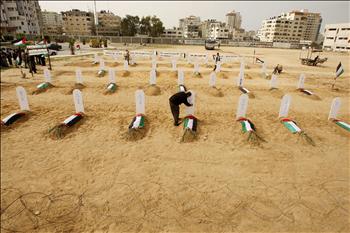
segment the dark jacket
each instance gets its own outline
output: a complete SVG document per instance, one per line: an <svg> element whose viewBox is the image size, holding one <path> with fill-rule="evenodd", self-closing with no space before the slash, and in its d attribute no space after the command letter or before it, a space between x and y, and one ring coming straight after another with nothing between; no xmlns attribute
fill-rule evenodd
<svg viewBox="0 0 350 233"><path fill-rule="evenodd" d="M187 100L188 97L191 96L191 92L186 92L188 93L183 92L179 92L175 94L169 98L169 100L172 104L177 105L179 105L183 103L184 104L187 106L192 106L192 104L190 104Z"/></svg>

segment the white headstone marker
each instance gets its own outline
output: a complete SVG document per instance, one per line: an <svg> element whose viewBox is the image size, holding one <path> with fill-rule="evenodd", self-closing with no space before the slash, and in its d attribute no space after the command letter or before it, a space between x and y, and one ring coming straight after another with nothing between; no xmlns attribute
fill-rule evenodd
<svg viewBox="0 0 350 233"><path fill-rule="evenodd" d="M152 69L150 72L150 82L149 80L150 84L151 85L156 85L156 71Z"/></svg>
<svg viewBox="0 0 350 233"><path fill-rule="evenodd" d="M124 70L127 71L128 71L128 61L124 60Z"/></svg>
<svg viewBox="0 0 350 233"><path fill-rule="evenodd" d="M75 107L75 109L76 113L82 112L83 114L84 112L83 100L81 91L77 89L76 88L73 92L73 96Z"/></svg>
<svg viewBox="0 0 350 233"><path fill-rule="evenodd" d="M215 87L216 85L216 74L217 73L213 72L210 74L209 85L211 87Z"/></svg>
<svg viewBox="0 0 350 233"><path fill-rule="evenodd" d="M186 116L190 115L194 115L195 109L195 92L191 90L188 92L191 92L191 96L187 98L187 101L191 104L193 105L191 106L186 106L186 111L185 109L186 115Z"/></svg>
<svg viewBox="0 0 350 233"><path fill-rule="evenodd" d="M249 98L247 94L241 94L239 98L239 101L236 114L236 119L238 119L242 117L244 117L245 118L248 105Z"/></svg>
<svg viewBox="0 0 350 233"><path fill-rule="evenodd" d="M288 113L291 101L291 96L288 94L287 94L283 96L280 107L279 114L279 118L286 117L288 116Z"/></svg>
<svg viewBox="0 0 350 233"><path fill-rule="evenodd" d="M328 118L328 120L333 119L337 119L337 115L339 111L341 105L341 101L339 97L335 97L337 98L334 98L332 102L331 107Z"/></svg>
<svg viewBox="0 0 350 233"><path fill-rule="evenodd" d="M100 62L100 70L105 70L105 63L103 59L101 57Z"/></svg>
<svg viewBox="0 0 350 233"><path fill-rule="evenodd" d="M181 69L179 69L178 72L178 85L184 85L184 71Z"/></svg>
<svg viewBox="0 0 350 233"><path fill-rule="evenodd" d="M76 82L82 84L83 82L82 73L81 69L76 69Z"/></svg>
<svg viewBox="0 0 350 233"><path fill-rule="evenodd" d="M98 59L99 61L97 53L94 54L94 59L93 63L95 64L98 63Z"/></svg>
<svg viewBox="0 0 350 233"><path fill-rule="evenodd" d="M196 61L194 64L194 73L199 73L199 63Z"/></svg>
<svg viewBox="0 0 350 233"><path fill-rule="evenodd" d="M177 66L176 61L176 59L172 59L172 70L175 71L176 71Z"/></svg>
<svg viewBox="0 0 350 233"><path fill-rule="evenodd" d="M237 80L237 86L242 87L244 82L244 61L241 61L240 67L240 71L239 76Z"/></svg>
<svg viewBox="0 0 350 233"><path fill-rule="evenodd" d="M300 89L304 89L304 86L305 76L303 73L301 74L300 75L297 88Z"/></svg>
<svg viewBox="0 0 350 233"><path fill-rule="evenodd" d="M109 68L109 82L111 83L115 83L116 82L115 77L115 69L113 68Z"/></svg>
<svg viewBox="0 0 350 233"><path fill-rule="evenodd" d="M18 86L16 89L16 91L20 107L21 110L24 111L29 111L30 109L29 110L29 105L26 92L24 88L22 86Z"/></svg>
<svg viewBox="0 0 350 233"><path fill-rule="evenodd" d="M145 96L143 90L137 90L135 93L135 98L136 110L136 114L145 114Z"/></svg>
<svg viewBox="0 0 350 233"><path fill-rule="evenodd" d="M44 69L44 74L45 82L51 83L51 74L49 70L48 69Z"/></svg>
<svg viewBox="0 0 350 233"><path fill-rule="evenodd" d="M152 70L156 70L157 68L157 61L156 60L152 60Z"/></svg>
<svg viewBox="0 0 350 233"><path fill-rule="evenodd" d="M277 75L273 74L272 75L270 83L270 88L273 89L277 89Z"/></svg>
<svg viewBox="0 0 350 233"><path fill-rule="evenodd" d="M216 66L216 70L214 71L219 72L221 71L221 62L217 62Z"/></svg>

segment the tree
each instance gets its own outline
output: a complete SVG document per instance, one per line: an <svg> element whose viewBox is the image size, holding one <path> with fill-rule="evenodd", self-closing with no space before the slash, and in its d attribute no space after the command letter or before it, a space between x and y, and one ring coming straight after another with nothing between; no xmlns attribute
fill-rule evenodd
<svg viewBox="0 0 350 233"><path fill-rule="evenodd" d="M158 18L159 17L154 16L151 19L151 28L150 35L153 37L157 37L161 35L164 31L165 27L164 29L162 21Z"/></svg>
<svg viewBox="0 0 350 233"><path fill-rule="evenodd" d="M123 36L136 36L134 35L138 32L140 21L138 16L136 16L126 15L126 17L122 19L121 24L121 32Z"/></svg>
<svg viewBox="0 0 350 233"><path fill-rule="evenodd" d="M149 16L145 16L147 17L142 17L141 21L140 22L140 34L147 35L149 36L150 35L151 27L151 17Z"/></svg>

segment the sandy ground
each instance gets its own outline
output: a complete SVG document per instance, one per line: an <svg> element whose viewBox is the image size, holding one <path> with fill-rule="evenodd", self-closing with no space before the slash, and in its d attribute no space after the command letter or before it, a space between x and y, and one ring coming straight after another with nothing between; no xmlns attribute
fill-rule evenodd
<svg viewBox="0 0 350 233"><path fill-rule="evenodd" d="M157 83L162 92L157 96L146 96L147 133L143 139L136 141L126 140L124 136L135 113L134 92L139 88L147 88L151 64L149 60L138 61L137 66L130 68L130 77L121 77L123 66L121 60L117 63L105 55L106 67L116 67L118 88L115 94L103 95L109 76L97 79L98 66L91 66L92 57L81 57L53 60L52 83L55 87L37 95L31 94L37 84L43 81L42 67L34 78L21 79L19 69L1 70L1 119L19 109L15 92L15 86L23 86L27 91L32 114L27 121L15 123L12 127L1 132L1 231L36 232L247 232L349 232L349 169L350 133L327 120L331 102L334 97L341 97L342 105L339 116L343 121L350 122L350 105L349 101L350 77L349 54L323 53L329 60L324 65L317 67L302 66L298 60L299 50L265 49L259 48L255 50L259 57L267 62L269 74L277 63L282 64L285 70L279 77L279 91L269 92L269 81L260 77L260 65L252 64L252 58L246 58L248 67L245 71L251 78L245 80L245 86L255 94L249 101L247 116L256 126L259 133L267 142L258 146L250 144L239 123L235 121L235 114L240 92L235 85L239 70L239 63L232 63L222 67L222 71L228 78L218 78L217 87L222 91L223 97L214 96L208 85L211 69L201 65L202 78L192 78L192 69L184 60L178 63L185 71L185 85L196 92L196 115L200 120L197 140L189 143L179 143L184 129L174 126L167 99L176 91L177 77L171 70L171 63L164 59L159 63ZM80 65L86 88L82 89L86 115L85 121L60 140L49 138L47 130L75 112L71 91L75 81L75 69ZM291 134L277 119L281 96L286 93L292 94L292 102L289 116L299 124L315 142L316 146L308 145L300 136ZM319 99L314 99L295 91L300 72L306 75L305 87L318 95ZM346 71L337 82L338 91L330 91L330 82L340 60ZM157 50L206 52L203 47L189 46L162 46ZM253 54L253 48L231 48L221 47L221 53L249 56ZM184 106L180 115L184 117Z"/></svg>

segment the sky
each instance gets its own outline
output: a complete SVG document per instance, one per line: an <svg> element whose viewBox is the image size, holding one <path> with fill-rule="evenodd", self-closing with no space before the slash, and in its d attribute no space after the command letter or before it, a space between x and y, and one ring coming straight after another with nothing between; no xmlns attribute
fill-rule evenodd
<svg viewBox="0 0 350 233"><path fill-rule="evenodd" d="M278 15L283 12L288 12L292 10L303 9L307 9L311 12L320 12L323 19L321 30L322 33L325 24L350 22L350 1L256 1L102 1L96 0L96 5L97 11L104 10L108 10L122 17L126 15L137 15L140 17L150 15L155 15L160 18L166 28L178 27L179 23L179 19L192 15L199 16L202 21L209 19L215 19L225 22L225 14L233 10L240 12L242 17L242 28L249 30L259 30L262 20ZM72 9L78 9L88 11L94 9L94 1L44 1L38 0L42 10L61 12Z"/></svg>

